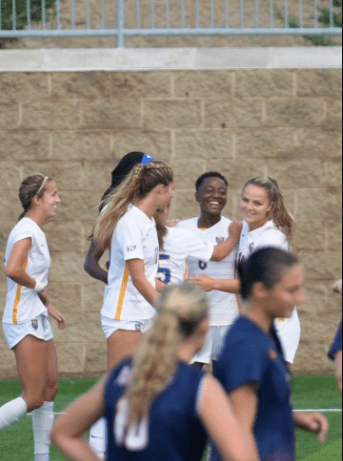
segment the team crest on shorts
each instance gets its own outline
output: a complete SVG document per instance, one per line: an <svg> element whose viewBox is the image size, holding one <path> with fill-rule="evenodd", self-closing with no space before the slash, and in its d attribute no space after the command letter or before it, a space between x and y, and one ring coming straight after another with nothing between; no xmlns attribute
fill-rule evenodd
<svg viewBox="0 0 343 461"><path fill-rule="evenodd" d="M217 244L223 243L225 240L225 238L223 237L216 237L216 240Z"/></svg>
<svg viewBox="0 0 343 461"><path fill-rule="evenodd" d="M32 320L32 327L34 330L38 330L38 320Z"/></svg>

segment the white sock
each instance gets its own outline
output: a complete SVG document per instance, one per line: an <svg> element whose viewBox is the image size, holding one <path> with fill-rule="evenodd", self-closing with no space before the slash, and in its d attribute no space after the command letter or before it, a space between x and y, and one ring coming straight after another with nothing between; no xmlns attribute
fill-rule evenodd
<svg viewBox="0 0 343 461"><path fill-rule="evenodd" d="M49 461L50 445L51 444L50 435L53 427L54 419L54 402L45 402L40 408L33 411L32 414L32 421L34 437L34 447L35 461Z"/></svg>
<svg viewBox="0 0 343 461"><path fill-rule="evenodd" d="M7 403L0 408L0 431L6 428L19 421L20 418L24 416L27 412L27 405L25 401L22 397L13 400Z"/></svg>
<svg viewBox="0 0 343 461"><path fill-rule="evenodd" d="M90 432L90 439L89 444L93 451L103 460L105 455L106 449L106 427L105 418L101 418L98 422L93 425Z"/></svg>

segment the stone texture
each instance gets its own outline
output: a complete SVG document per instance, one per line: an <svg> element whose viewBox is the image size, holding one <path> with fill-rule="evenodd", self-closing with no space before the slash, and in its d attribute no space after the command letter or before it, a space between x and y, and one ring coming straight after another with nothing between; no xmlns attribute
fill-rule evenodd
<svg viewBox="0 0 343 461"><path fill-rule="evenodd" d="M166 100L152 101L145 100L143 106L144 116L143 121L144 125L144 129L155 129L178 128L194 128L201 127L201 103L199 100L185 101Z"/></svg>
<svg viewBox="0 0 343 461"><path fill-rule="evenodd" d="M2 352L0 356L0 379L12 379L17 378L17 373L15 357L14 353L8 349L7 343L2 344ZM1 335L3 338L3 334L1 331Z"/></svg>
<svg viewBox="0 0 343 461"><path fill-rule="evenodd" d="M294 157L295 145L295 135L294 130L285 128L262 128L258 129L237 129L237 158L277 158L288 159Z"/></svg>
<svg viewBox="0 0 343 461"><path fill-rule="evenodd" d="M286 126L303 127L320 126L324 121L324 102L320 99L308 99L286 98L273 98L267 102L267 126Z"/></svg>
<svg viewBox="0 0 343 461"><path fill-rule="evenodd" d="M340 276L341 272L342 261L342 257L341 253L333 250L318 251L320 250L304 250L301 255L302 260L305 266L307 280L334 280Z"/></svg>
<svg viewBox="0 0 343 461"><path fill-rule="evenodd" d="M311 316L311 327L302 329L302 341L307 342L311 342L315 337L316 341L328 341L329 338L333 339L334 335L337 330L337 326L339 317L336 312L329 311L324 313L316 313Z"/></svg>
<svg viewBox="0 0 343 461"><path fill-rule="evenodd" d="M117 162L127 153L133 151L141 151L147 153L157 159L168 162L172 155L172 140L170 131L153 131L132 130L128 131L115 131L112 135L114 147L115 158Z"/></svg>
<svg viewBox="0 0 343 461"><path fill-rule="evenodd" d="M299 314L305 323L309 319L313 317L314 315L327 312L327 301L329 292L331 288L330 282L324 281L315 281L307 280L305 284L305 292L307 297L307 301L303 304L298 307Z"/></svg>
<svg viewBox="0 0 343 461"><path fill-rule="evenodd" d="M38 172L50 177L56 182L59 190L80 190L82 182L82 177L81 162L70 162L67 160L55 161L33 162L23 162L22 169L23 173L23 177L25 177Z"/></svg>
<svg viewBox="0 0 343 461"><path fill-rule="evenodd" d="M294 242L297 252L304 250L309 250L314 249L319 250L323 250L327 248L326 241L326 236L325 221L319 220L297 220L296 231Z"/></svg>
<svg viewBox="0 0 343 461"><path fill-rule="evenodd" d="M86 356L85 371L86 375L93 374L103 374L107 367L107 346L105 341L102 343L93 343L87 344L86 352Z"/></svg>
<svg viewBox="0 0 343 461"><path fill-rule="evenodd" d="M332 159L327 161L326 162L327 186L330 187L341 187L342 183L342 159Z"/></svg>
<svg viewBox="0 0 343 461"><path fill-rule="evenodd" d="M327 107L327 113L326 128L330 130L341 130L342 128L342 99L340 98L333 98L335 99L330 99L326 101Z"/></svg>
<svg viewBox="0 0 343 461"><path fill-rule="evenodd" d="M21 180L20 169L20 162L5 161L1 161L0 176L0 190L4 191L15 190L19 190ZM10 159L10 157L7 158Z"/></svg>
<svg viewBox="0 0 343 461"><path fill-rule="evenodd" d="M205 171L204 167L205 165L204 161L186 160L174 160L169 164L173 169L176 181L176 189L184 189L195 190L195 185L196 181Z"/></svg>
<svg viewBox="0 0 343 461"><path fill-rule="evenodd" d="M201 99L218 98L222 97L226 99L232 95L232 73L225 71L219 71L217 72L200 72L178 73L174 74L174 96L177 98L184 98L188 99L190 98Z"/></svg>
<svg viewBox="0 0 343 461"><path fill-rule="evenodd" d="M272 70L254 70L252 71L239 71L235 73L235 96L242 97L262 97L267 98L275 96L286 97L286 96L290 97L294 95L293 84L293 77L294 73L292 71Z"/></svg>
<svg viewBox="0 0 343 461"><path fill-rule="evenodd" d="M231 99L231 100L222 98L222 99L205 100L205 128L212 128L249 127L257 127L262 125L262 103L261 99L255 99L251 98L243 99Z"/></svg>
<svg viewBox="0 0 343 461"><path fill-rule="evenodd" d="M48 291L50 299L53 305L65 315L67 319L67 323L69 324L69 313L78 313L78 315L82 315L83 310L82 301L82 285L71 281L68 283L59 283L53 282L48 284ZM49 239L49 246L52 239Z"/></svg>
<svg viewBox="0 0 343 461"><path fill-rule="evenodd" d="M43 160L49 157L49 133L42 131L0 131L0 161L7 160L16 160L20 161L27 160Z"/></svg>
<svg viewBox="0 0 343 461"><path fill-rule="evenodd" d="M92 221L94 222L98 214L98 207L104 191L102 187L98 192L85 190L81 194L76 191L60 192L61 203L57 209L56 220L66 221L71 217L77 221Z"/></svg>
<svg viewBox="0 0 343 461"><path fill-rule="evenodd" d="M102 162L96 161L88 162L84 162L83 172L83 187L89 190L94 190L98 191L100 189L106 190L109 186L111 181L111 171L115 168L115 163L112 159L112 161L106 161Z"/></svg>
<svg viewBox="0 0 343 461"><path fill-rule="evenodd" d="M277 179L280 188L288 187L293 188L307 188L324 187L327 185L325 171L325 166L323 161L314 159L298 159L296 160L281 161L279 160L268 160L267 164L268 170L268 176L270 176Z"/></svg>
<svg viewBox="0 0 343 461"><path fill-rule="evenodd" d="M228 158L232 158L232 133L227 130L190 130L186 131L179 131L175 132L175 149L177 158L188 159Z"/></svg>
<svg viewBox="0 0 343 461"><path fill-rule="evenodd" d="M86 129L113 129L136 128L141 128L141 113L140 106L136 101L130 100L122 101L124 100L116 100L111 102L101 102L97 101L93 102L84 102L82 109L82 127Z"/></svg>
<svg viewBox="0 0 343 461"><path fill-rule="evenodd" d="M89 276L88 283L83 285L84 295L84 306L85 312L89 312L96 313L100 316L100 312L102 308L103 303L105 286L102 282L98 281L96 283L92 282L91 284L92 280ZM105 260L108 258L106 254ZM105 268L105 263L104 266Z"/></svg>
<svg viewBox="0 0 343 461"><path fill-rule="evenodd" d="M111 147L111 134L105 131L96 132L84 130L85 131L68 131L52 132L52 155L55 160L63 160L67 158L71 161L74 160L95 160L100 158L105 159L112 159L114 156Z"/></svg>
<svg viewBox="0 0 343 461"><path fill-rule="evenodd" d="M54 220L47 223L44 228L49 243L50 251L53 252L65 252L67 253L72 251L81 252L82 250L83 229L80 222L71 220L63 222Z"/></svg>
<svg viewBox="0 0 343 461"><path fill-rule="evenodd" d="M68 73L60 72L58 73L53 73L51 77L52 95L51 95L53 99L101 99L108 100L111 96L111 75L105 72L92 72Z"/></svg>
<svg viewBox="0 0 343 461"><path fill-rule="evenodd" d="M84 372L84 367L86 347L84 344L75 342L72 347L68 344L56 344L56 347L58 359L58 368L59 374L70 374L74 376L80 374Z"/></svg>
<svg viewBox="0 0 343 461"><path fill-rule="evenodd" d="M19 73L14 80L12 73L0 73L0 102L14 102L33 101L45 100L49 98L48 89L48 76L44 73Z"/></svg>
<svg viewBox="0 0 343 461"><path fill-rule="evenodd" d="M80 104L76 101L71 102L67 101L62 102L58 101L56 102L35 102L23 104L23 112L22 127L26 129L51 129L52 127L56 130L61 129L74 129L79 127L80 121Z"/></svg>
<svg viewBox="0 0 343 461"><path fill-rule="evenodd" d="M341 191L338 189L299 189L297 192L297 196L298 210L297 214L300 218L307 219L341 219L342 215L342 202Z"/></svg>
<svg viewBox="0 0 343 461"><path fill-rule="evenodd" d="M297 151L297 156L313 158L323 158L327 157L331 158L338 157L342 157L342 134L341 130L333 131L327 131L323 129L301 129L296 132L298 146Z"/></svg>
<svg viewBox="0 0 343 461"><path fill-rule="evenodd" d="M100 340L104 340L104 336L101 327L101 318L99 314L93 313L84 313L82 314L69 312L67 316L68 326L64 331L58 330L56 322L52 321L56 343L61 344L68 344L73 345L75 342L84 344L88 343L92 343Z"/></svg>
<svg viewBox="0 0 343 461"><path fill-rule="evenodd" d="M52 253L52 265L50 273L51 280L55 282L64 283L70 282L77 283L85 283L89 281L88 276L83 270L85 255L71 251L67 253L63 252L57 253Z"/></svg>
<svg viewBox="0 0 343 461"><path fill-rule="evenodd" d="M296 357L295 362L292 368L293 373L310 374L316 372L321 374L334 372L334 365L327 357L329 346L329 341L322 342L316 341L311 341L309 342L303 342L301 343Z"/></svg>
<svg viewBox="0 0 343 461"><path fill-rule="evenodd" d="M162 72L144 72L130 73L120 72L111 74L112 90L112 97L116 99L134 99L136 100L140 98L149 99L158 99L171 97L171 74Z"/></svg>
<svg viewBox="0 0 343 461"><path fill-rule="evenodd" d="M327 245L327 249L337 250L342 248L342 220L326 220Z"/></svg>
<svg viewBox="0 0 343 461"><path fill-rule="evenodd" d="M342 94L342 70L319 69L317 70L309 69L307 70L297 70L297 95L300 96L312 97L319 96L330 96Z"/></svg>
<svg viewBox="0 0 343 461"><path fill-rule="evenodd" d="M4 128L9 129L13 129L18 128L19 122L19 105L16 104L0 103L0 129Z"/></svg>
<svg viewBox="0 0 343 461"><path fill-rule="evenodd" d="M217 171L224 175L227 180L229 184L229 189L235 189L241 191L245 183L250 179L257 176L264 176L264 164L262 161L248 160L244 160L244 168L240 160L227 160L223 159L221 160L206 160L206 171Z"/></svg>

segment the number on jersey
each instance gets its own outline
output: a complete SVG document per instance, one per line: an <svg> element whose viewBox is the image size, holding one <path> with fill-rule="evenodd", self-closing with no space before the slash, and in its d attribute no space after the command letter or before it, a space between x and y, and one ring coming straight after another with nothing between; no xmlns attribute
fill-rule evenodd
<svg viewBox="0 0 343 461"><path fill-rule="evenodd" d="M162 264L161 266L161 261L170 260L170 256L162 254L159 255L160 265L159 263L158 273L163 274L163 277L158 277L163 283L167 284L170 282L171 278L171 273L170 269L166 268L163 268Z"/></svg>
<svg viewBox="0 0 343 461"><path fill-rule="evenodd" d="M114 425L114 434L116 446L120 447L124 446L129 451L142 451L147 448L149 441L149 423L146 418L141 421L138 426L132 426L127 430L126 426L129 410L129 402L127 398L123 398L118 402Z"/></svg>

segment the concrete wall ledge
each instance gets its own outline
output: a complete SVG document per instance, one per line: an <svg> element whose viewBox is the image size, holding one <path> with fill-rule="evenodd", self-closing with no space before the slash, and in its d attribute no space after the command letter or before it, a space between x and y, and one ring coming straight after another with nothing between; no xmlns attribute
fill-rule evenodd
<svg viewBox="0 0 343 461"><path fill-rule="evenodd" d="M0 72L6 72L97 71L128 71L177 70L275 69L330 68L342 68L342 47L293 47L291 48L213 48L209 49L199 48L142 49L49 49L27 50L0 50Z"/></svg>

